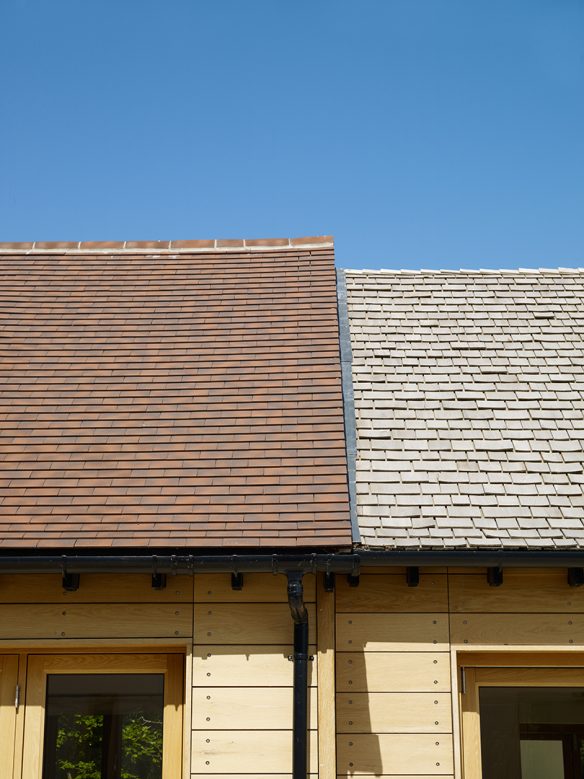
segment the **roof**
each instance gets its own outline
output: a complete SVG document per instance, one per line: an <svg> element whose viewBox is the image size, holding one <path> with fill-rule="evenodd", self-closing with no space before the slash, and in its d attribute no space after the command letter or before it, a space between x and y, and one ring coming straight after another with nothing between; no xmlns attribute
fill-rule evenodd
<svg viewBox="0 0 584 779"><path fill-rule="evenodd" d="M392 272L382 271L346 271L357 421L357 494L361 540L364 546L395 548L493 547L498 548L584 548L584 269L531 271Z"/></svg>
<svg viewBox="0 0 584 779"><path fill-rule="evenodd" d="M327 237L290 240L0 244L0 545L4 547L316 547L351 544L343 418L333 246Z"/></svg>

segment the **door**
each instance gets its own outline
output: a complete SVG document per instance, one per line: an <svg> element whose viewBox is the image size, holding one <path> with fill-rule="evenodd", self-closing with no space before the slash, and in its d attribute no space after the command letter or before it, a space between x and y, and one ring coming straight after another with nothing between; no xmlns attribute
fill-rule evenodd
<svg viewBox="0 0 584 779"><path fill-rule="evenodd" d="M584 779L584 668L534 667L483 667L479 668L465 667L463 671L464 687L461 699L463 738L464 779Z"/></svg>
<svg viewBox="0 0 584 779"><path fill-rule="evenodd" d="M18 656L12 655L0 655L0 776L10 779L13 775L15 740L15 732L18 697L17 691L18 671Z"/></svg>
<svg viewBox="0 0 584 779"><path fill-rule="evenodd" d="M76 779L80 777L94 779L178 779L182 772L182 732L183 656L176 654L48 654L28 656L24 735L23 779Z"/></svg>

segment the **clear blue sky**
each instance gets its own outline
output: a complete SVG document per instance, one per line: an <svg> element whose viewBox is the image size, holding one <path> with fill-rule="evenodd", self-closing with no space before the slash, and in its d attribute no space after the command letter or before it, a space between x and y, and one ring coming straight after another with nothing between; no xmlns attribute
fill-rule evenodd
<svg viewBox="0 0 584 779"><path fill-rule="evenodd" d="M333 233L339 265L347 267L493 267L584 265L584 0L120 0L0 0L0 240L81 240L288 236Z"/></svg>

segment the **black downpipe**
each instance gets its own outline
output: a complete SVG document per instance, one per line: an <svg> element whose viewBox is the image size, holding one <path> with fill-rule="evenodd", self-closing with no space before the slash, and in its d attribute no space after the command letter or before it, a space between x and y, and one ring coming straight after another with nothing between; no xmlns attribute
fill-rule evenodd
<svg viewBox="0 0 584 779"><path fill-rule="evenodd" d="M293 686L293 748L292 775L293 779L306 779L307 775L308 702L308 658L309 640L308 615L303 598L303 588L302 573L293 572L287 574L288 580L288 601L294 625L294 648L293 661L294 665Z"/></svg>

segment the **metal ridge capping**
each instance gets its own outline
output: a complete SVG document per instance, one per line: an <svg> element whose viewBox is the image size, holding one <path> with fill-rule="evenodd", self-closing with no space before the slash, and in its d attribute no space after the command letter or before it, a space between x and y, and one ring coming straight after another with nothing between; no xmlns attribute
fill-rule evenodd
<svg viewBox="0 0 584 779"><path fill-rule="evenodd" d="M318 248L331 248L335 245L332 236L310 236L291 238L182 240L154 241L68 241L0 242L0 254L76 254L157 253L195 253L277 251Z"/></svg>
<svg viewBox="0 0 584 779"><path fill-rule="evenodd" d="M353 540L354 544L361 541L357 510L356 477L357 442L355 415L354 394L352 376L352 358L345 272L337 268L337 288L341 369L347 460L350 514Z"/></svg>

